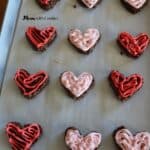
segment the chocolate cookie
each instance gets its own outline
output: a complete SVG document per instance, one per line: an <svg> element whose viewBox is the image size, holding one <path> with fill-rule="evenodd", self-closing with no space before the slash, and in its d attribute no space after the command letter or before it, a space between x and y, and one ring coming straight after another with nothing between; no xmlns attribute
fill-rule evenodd
<svg viewBox="0 0 150 150"><path fill-rule="evenodd" d="M69 127L71 128L66 129L65 136L65 142L67 146L70 150L94 150L98 149L99 145L100 146L102 138L101 134L97 132L92 132L89 134L85 136L81 135L79 130L73 127Z"/></svg>
<svg viewBox="0 0 150 150"><path fill-rule="evenodd" d="M139 12L145 5L146 7L146 5L148 2L148 0L121 0L122 3L130 12L135 13Z"/></svg>
<svg viewBox="0 0 150 150"><path fill-rule="evenodd" d="M149 150L150 148L150 133L148 132L140 132L138 133L134 136L127 128L123 127L119 127L116 131L115 129L114 136L114 140L118 147L122 150Z"/></svg>
<svg viewBox="0 0 150 150"><path fill-rule="evenodd" d="M118 71L115 70L111 71L111 72L109 76L109 80L111 84L112 87L116 93L119 99L123 101L135 94L136 92L142 88L144 81L143 77L142 76L138 74L134 74L127 77L126 77Z"/></svg>
<svg viewBox="0 0 150 150"><path fill-rule="evenodd" d="M48 10L54 7L58 1L61 1L59 0L36 0L40 7L46 10Z"/></svg>
<svg viewBox="0 0 150 150"><path fill-rule="evenodd" d="M35 142L39 139L42 133L42 129L40 125L36 123L28 124L22 127L20 124L21 123L13 122L9 122L6 126L6 133L8 137L9 141L9 142L13 150L30 150L30 149Z"/></svg>
<svg viewBox="0 0 150 150"><path fill-rule="evenodd" d="M88 29L83 33L78 29L73 29L69 32L69 36L68 38L71 44L81 53L85 54L89 54L91 52L98 42L100 40L101 36L98 30L94 28L90 28Z"/></svg>
<svg viewBox="0 0 150 150"><path fill-rule="evenodd" d="M26 36L28 40L35 49L36 51L40 51L41 52L45 50L46 50L47 47L53 42L57 35L57 32L55 27L50 26L50 27L45 28L41 30L36 28L37 27L28 27L26 32Z"/></svg>
<svg viewBox="0 0 150 150"><path fill-rule="evenodd" d="M130 34L126 32L121 32L123 33L120 33L117 40L119 45L128 55L136 58L143 54L143 53L147 47L148 47L150 43L150 39L148 35L144 33L142 33L136 36L135 37Z"/></svg>
<svg viewBox="0 0 150 150"><path fill-rule="evenodd" d="M28 98L33 98L35 96L48 84L49 78L48 74L44 71L39 71L38 73L34 74L30 74L24 69L18 69L15 75L14 79L16 83L16 84L20 90L23 95Z"/></svg>
<svg viewBox="0 0 150 150"><path fill-rule="evenodd" d="M62 73L60 77L60 81L61 85L65 88L71 97L77 99L81 98L92 86L94 82L94 78L92 74L85 72L84 72L80 75L78 77L74 75L74 73L69 71L65 71L67 72Z"/></svg>

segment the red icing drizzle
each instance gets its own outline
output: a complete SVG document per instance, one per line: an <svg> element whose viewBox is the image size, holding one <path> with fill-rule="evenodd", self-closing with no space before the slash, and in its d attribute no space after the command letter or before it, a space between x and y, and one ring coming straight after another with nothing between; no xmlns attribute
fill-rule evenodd
<svg viewBox="0 0 150 150"><path fill-rule="evenodd" d="M11 144L13 150L30 150L31 146L36 142L42 133L42 130L39 124L33 123L34 124L25 125L22 129L19 123L15 123L11 122L7 124L6 128L6 132L9 139L9 143Z"/></svg>
<svg viewBox="0 0 150 150"><path fill-rule="evenodd" d="M55 0L39 0L41 4L46 5L48 5L52 2L50 1L57 1Z"/></svg>
<svg viewBox="0 0 150 150"><path fill-rule="evenodd" d="M17 85L23 94L23 95L28 97L33 96L36 92L40 90L47 81L49 77L48 78L48 74L43 71L41 71L35 74L31 75L25 70L24 69L20 69L16 72L15 76L14 80L15 80Z"/></svg>
<svg viewBox="0 0 150 150"><path fill-rule="evenodd" d="M26 30L26 35L29 40L33 45L34 46L39 50L45 49L45 46L51 42L52 42L56 35L56 28L54 27L48 27L42 30L40 30L35 27L28 27L27 32Z"/></svg>
<svg viewBox="0 0 150 150"><path fill-rule="evenodd" d="M113 85L117 91L118 93L119 98L121 99L125 99L131 96L142 87L143 83L143 79L141 75L137 74L130 75L129 77L124 77L124 75L117 71L112 71L110 74L110 78L113 84Z"/></svg>
<svg viewBox="0 0 150 150"><path fill-rule="evenodd" d="M134 57L137 57L143 53L146 48L147 48L150 43L150 39L148 35L143 33L140 34L135 37L134 37L128 33L124 32L123 32L119 35L118 39L119 43L126 49L128 53Z"/></svg>

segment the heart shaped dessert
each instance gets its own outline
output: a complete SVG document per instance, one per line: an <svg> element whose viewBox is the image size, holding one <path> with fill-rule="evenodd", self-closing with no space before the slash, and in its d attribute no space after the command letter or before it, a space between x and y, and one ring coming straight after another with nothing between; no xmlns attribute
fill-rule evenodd
<svg viewBox="0 0 150 150"><path fill-rule="evenodd" d="M36 0L40 6L42 8L46 10L47 10L54 7L59 0Z"/></svg>
<svg viewBox="0 0 150 150"><path fill-rule="evenodd" d="M148 2L148 0L121 0L121 1L123 4L130 12L135 13L136 13L142 9Z"/></svg>
<svg viewBox="0 0 150 150"><path fill-rule="evenodd" d="M98 42L100 38L100 34L98 30L94 28L91 28L87 29L84 33L80 33L82 32L78 29L72 29L69 33L69 40L73 46L77 48L79 51L80 52L86 54L87 54L92 51L92 50L96 45Z"/></svg>
<svg viewBox="0 0 150 150"><path fill-rule="evenodd" d="M128 54L133 57L137 57L141 55L149 45L150 43L150 39L148 35L143 33L140 34L135 37L134 37L130 34L126 32L122 32L118 37L118 42L119 44L127 53Z"/></svg>
<svg viewBox="0 0 150 150"><path fill-rule="evenodd" d="M88 8L90 8L90 9L95 7L99 4L97 3L100 3L101 0L79 0L79 2L80 2L85 6Z"/></svg>
<svg viewBox="0 0 150 150"><path fill-rule="evenodd" d="M23 127L18 123L11 122L7 124L6 129L6 133L8 137L9 141L9 143L10 143L13 150L30 150L31 146L38 140L42 133L42 129L40 125L36 123L28 124Z"/></svg>
<svg viewBox="0 0 150 150"><path fill-rule="evenodd" d="M42 51L46 50L47 46L51 44L54 40L55 39L57 34L56 29L55 27L48 27L44 29L41 30L36 28L37 27L28 27L27 31L26 32L26 36L28 40L34 48L38 51Z"/></svg>
<svg viewBox="0 0 150 150"><path fill-rule="evenodd" d="M95 150L100 146L102 138L101 134L96 132L93 132L85 136L82 136L79 131L79 130L73 127L69 128L68 128L65 133L65 142L67 146L70 150Z"/></svg>
<svg viewBox="0 0 150 150"><path fill-rule="evenodd" d="M129 130L123 127L118 128L115 132L114 137L116 143L121 149L122 150L149 150L150 148L150 133L148 132L142 132L138 133L134 136Z"/></svg>
<svg viewBox="0 0 150 150"><path fill-rule="evenodd" d="M109 77L109 79L113 88L116 92L118 97L122 100L124 100L130 97L138 91L143 85L144 81L142 76L138 74L134 74L127 77L126 77L118 71L113 70L110 74Z"/></svg>
<svg viewBox="0 0 150 150"><path fill-rule="evenodd" d="M28 98L31 98L35 96L48 84L49 78L48 74L46 72L42 71L39 72L35 74L30 75L27 71L23 69L19 69L19 71L18 69L15 75L15 78L14 79L18 87L23 95Z"/></svg>
<svg viewBox="0 0 150 150"><path fill-rule="evenodd" d="M78 99L84 95L92 86L94 82L94 78L92 74L86 72L82 73L79 77L76 77L73 72L67 71L68 72L63 72L65 73L61 74L60 81L62 86L68 91L70 96L76 99Z"/></svg>

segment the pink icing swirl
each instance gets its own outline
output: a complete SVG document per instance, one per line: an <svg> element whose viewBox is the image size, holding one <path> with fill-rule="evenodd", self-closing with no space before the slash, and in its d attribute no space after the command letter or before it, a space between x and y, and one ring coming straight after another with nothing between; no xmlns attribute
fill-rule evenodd
<svg viewBox="0 0 150 150"><path fill-rule="evenodd" d="M92 8L97 4L99 0L82 0L82 1L88 8Z"/></svg>
<svg viewBox="0 0 150 150"><path fill-rule="evenodd" d="M141 8L144 4L145 4L146 0L125 0L125 2L129 3L131 6L137 9Z"/></svg>
<svg viewBox="0 0 150 150"><path fill-rule="evenodd" d="M141 132L137 134L135 135L137 136L133 136L131 132L127 129L123 128L119 130L118 130L115 136L115 140L118 145L119 145L122 150L149 150L150 148L150 133L148 132Z"/></svg>
<svg viewBox="0 0 150 150"><path fill-rule="evenodd" d="M93 75L89 73L85 72L84 72L78 77L75 76L73 72L67 71L68 72L64 72L61 77L61 82L65 88L69 90L71 93L77 97L79 97L87 91L93 82Z"/></svg>
<svg viewBox="0 0 150 150"><path fill-rule="evenodd" d="M100 146L101 142L101 134L96 132L93 132L84 137L85 136L82 136L78 130L74 128L69 128L66 132L65 139L66 145L72 150L95 150Z"/></svg>
<svg viewBox="0 0 150 150"><path fill-rule="evenodd" d="M86 52L90 50L96 43L100 37L100 34L98 30L94 28L90 28L88 29L83 33L78 29L72 29L69 34L69 39L73 45L82 51Z"/></svg>

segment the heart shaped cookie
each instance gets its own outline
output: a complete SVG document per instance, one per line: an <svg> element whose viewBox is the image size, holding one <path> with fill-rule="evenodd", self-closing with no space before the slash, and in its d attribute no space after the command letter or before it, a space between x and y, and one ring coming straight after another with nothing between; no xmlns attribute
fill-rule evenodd
<svg viewBox="0 0 150 150"><path fill-rule="evenodd" d="M133 57L137 57L141 55L149 45L150 43L150 39L148 35L143 33L140 34L135 37L134 37L130 34L126 32L122 32L118 37L118 42L119 44L127 53L128 54Z"/></svg>
<svg viewBox="0 0 150 150"><path fill-rule="evenodd" d="M148 2L148 0L121 0L121 1L123 4L130 12L135 13L136 13L142 9Z"/></svg>
<svg viewBox="0 0 150 150"><path fill-rule="evenodd" d="M49 78L48 74L46 72L42 71L39 72L35 74L29 74L26 70L22 69L18 69L15 75L14 79L18 87L23 95L28 98L31 98L35 96L48 84Z"/></svg>
<svg viewBox="0 0 150 150"><path fill-rule="evenodd" d="M42 8L46 10L47 10L54 7L59 0L36 0L40 6Z"/></svg>
<svg viewBox="0 0 150 150"><path fill-rule="evenodd" d="M94 78L92 74L85 72L81 74L81 75L77 77L78 76L75 76L73 72L67 71L68 72L63 72L65 73L61 74L60 80L61 84L69 93L69 96L70 94L73 98L78 99L84 95L92 86L94 82Z"/></svg>
<svg viewBox="0 0 150 150"><path fill-rule="evenodd" d="M101 0L79 0L79 2L80 2L85 6L90 9L96 7L98 4L98 2L99 4Z"/></svg>
<svg viewBox="0 0 150 150"><path fill-rule="evenodd" d="M18 123L11 122L6 125L6 133L8 137L9 141L9 143L10 143L13 150L30 150L31 146L38 140L42 133L42 129L40 125L36 123L28 124L23 127Z"/></svg>
<svg viewBox="0 0 150 150"><path fill-rule="evenodd" d="M36 28L37 27L28 27L26 32L26 36L28 40L35 49L35 50L40 51L42 51L46 50L47 46L51 44L54 40L55 39L57 34L56 29L55 27L48 27L44 29L41 30Z"/></svg>
<svg viewBox="0 0 150 150"><path fill-rule="evenodd" d="M138 91L143 85L144 81L142 76L138 74L134 74L127 77L126 77L118 71L113 70L110 74L109 77L110 82L113 88L116 92L118 97L122 100L124 100L130 97Z"/></svg>
<svg viewBox="0 0 150 150"><path fill-rule="evenodd" d="M65 142L67 146L70 150L95 150L100 146L102 138L101 134L96 132L93 132L85 136L82 136L79 131L79 130L73 127L69 128L68 128L65 133Z"/></svg>
<svg viewBox="0 0 150 150"><path fill-rule="evenodd" d="M150 148L150 133L148 132L142 132L138 133L134 136L129 130L123 127L118 128L115 132L115 135L114 136L116 144L122 149L120 150L149 150Z"/></svg>
<svg viewBox="0 0 150 150"><path fill-rule="evenodd" d="M92 50L98 42L100 38L100 34L98 30L94 28L90 28L88 29L83 33L78 29L72 29L69 33L69 40L73 46L77 48L79 51L80 52L86 54L87 54L92 51Z"/></svg>

